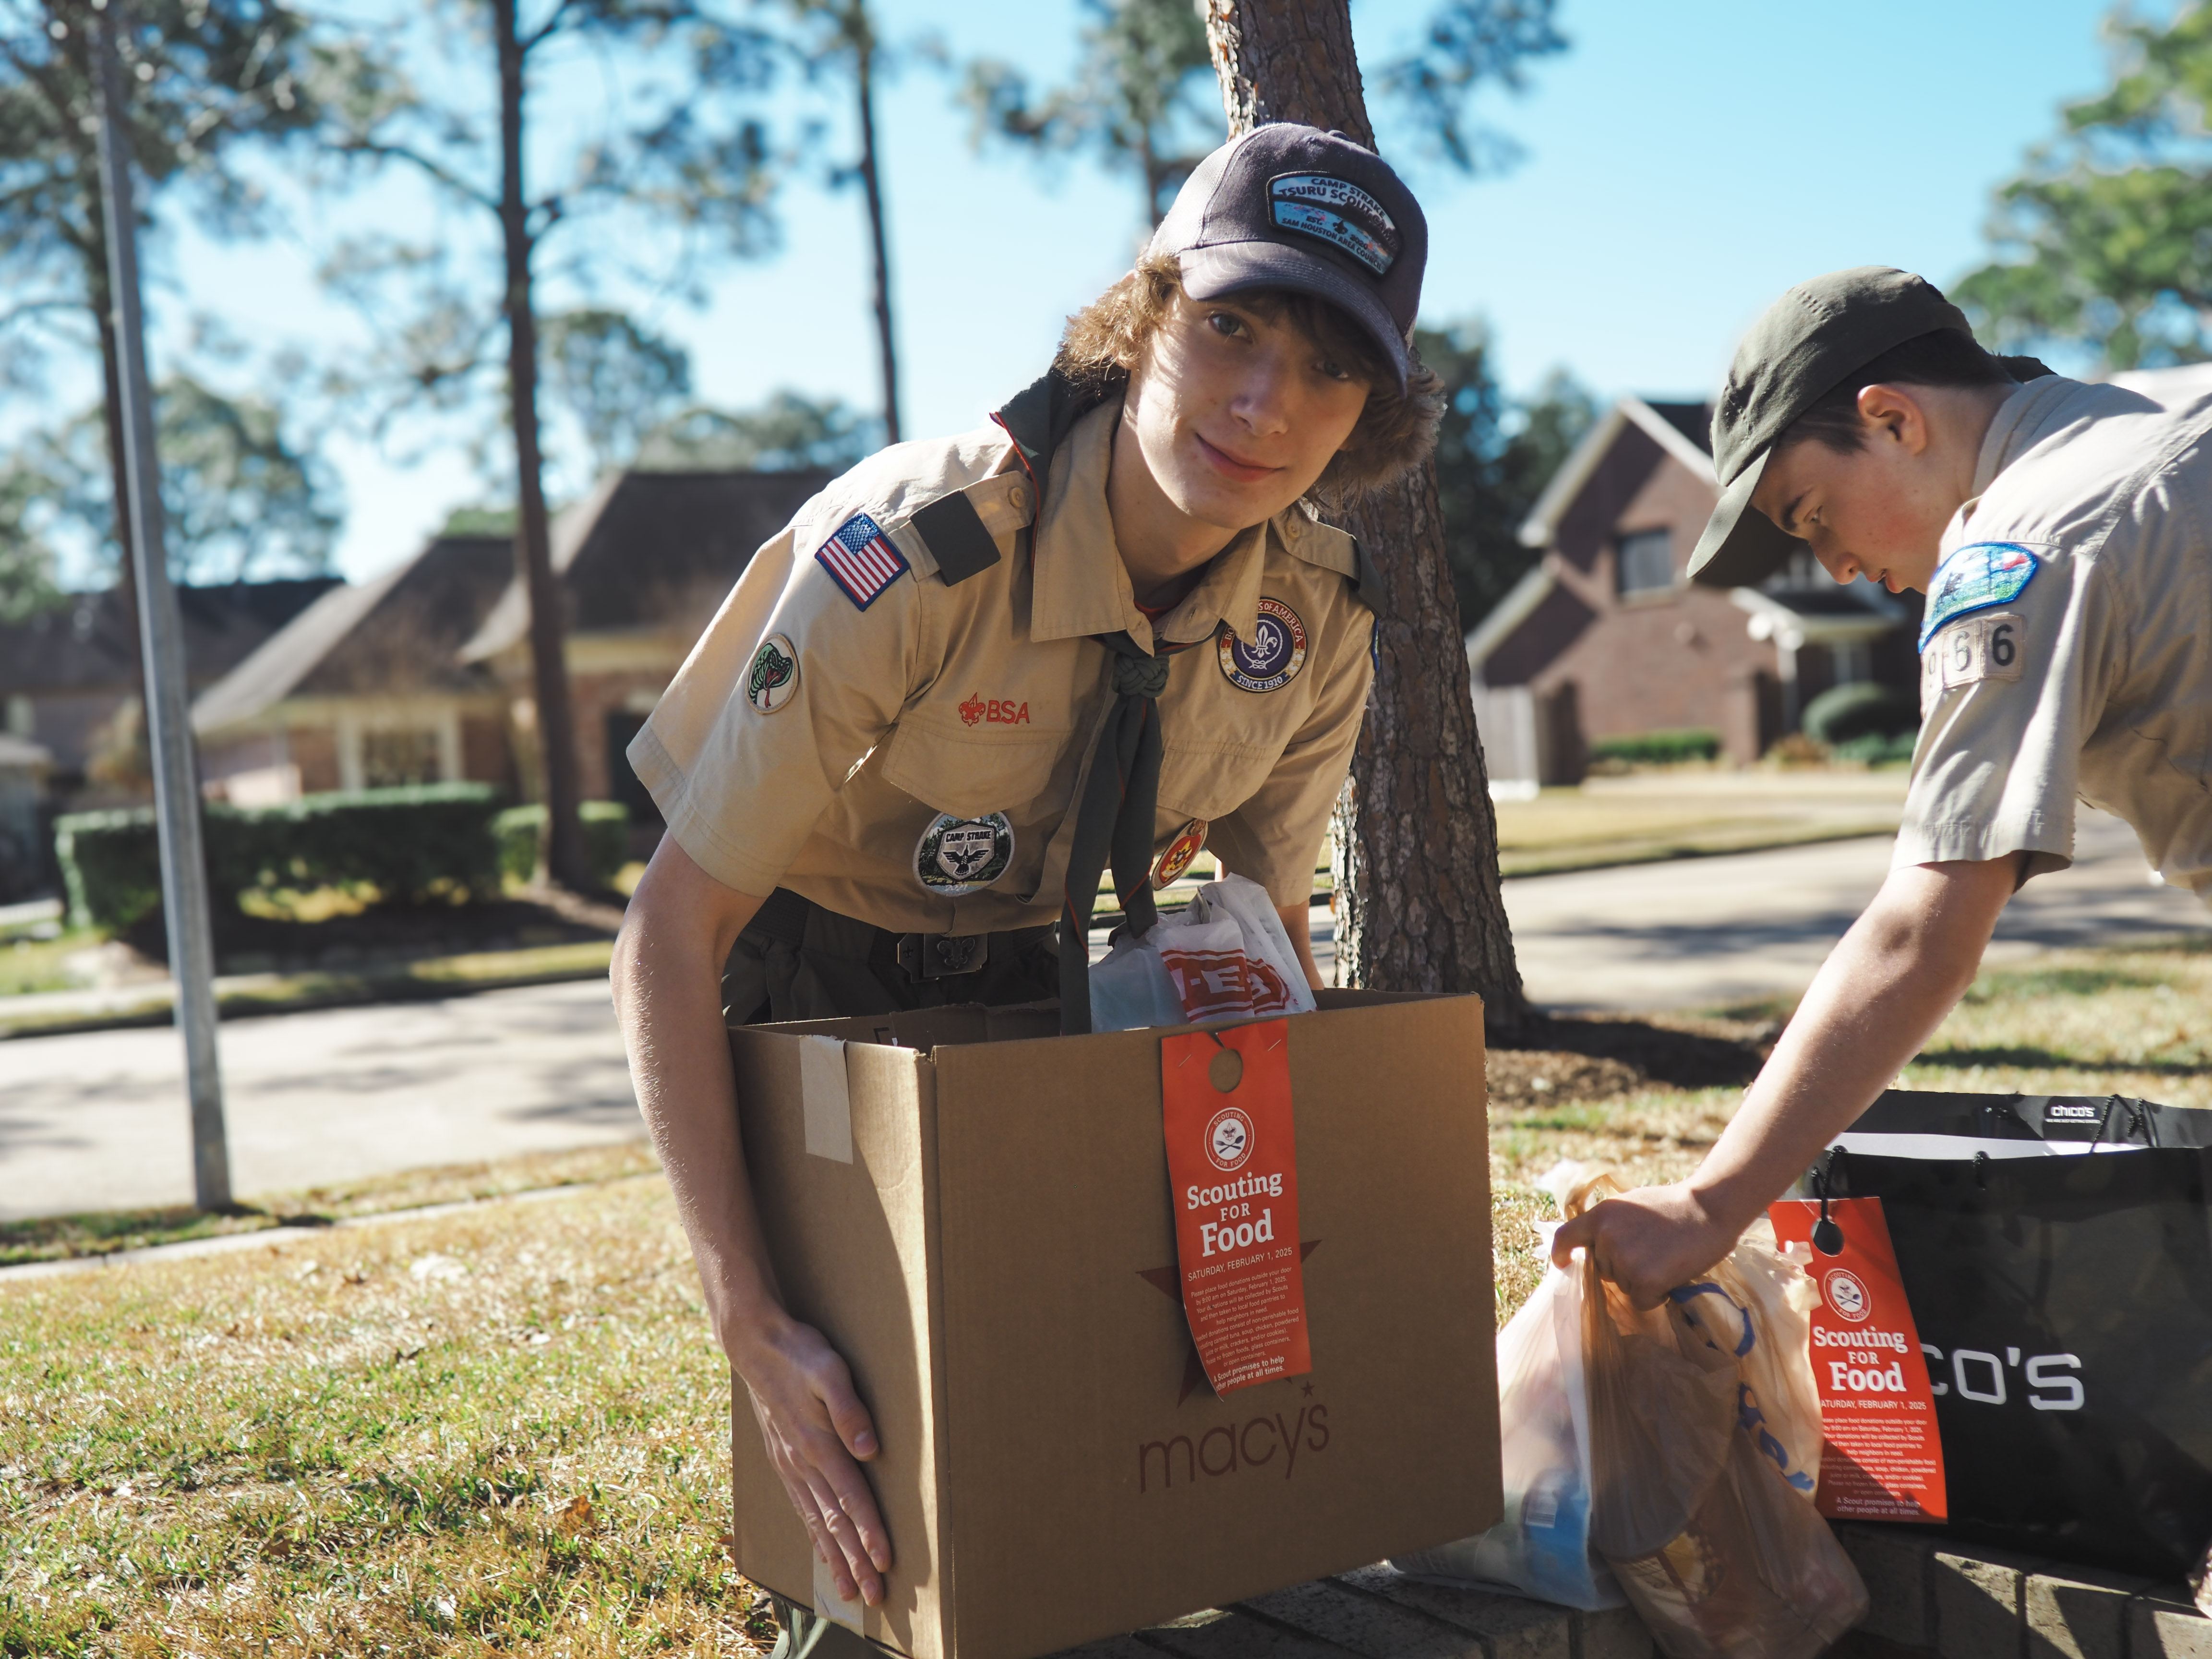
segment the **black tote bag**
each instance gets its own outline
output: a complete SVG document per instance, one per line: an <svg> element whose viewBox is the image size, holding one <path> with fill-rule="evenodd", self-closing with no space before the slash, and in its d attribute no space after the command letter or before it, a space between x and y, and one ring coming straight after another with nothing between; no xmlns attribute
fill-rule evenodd
<svg viewBox="0 0 2212 1659"><path fill-rule="evenodd" d="M1880 1197L1928 1362L1945 1463L1951 1530L1966 1539L2173 1580L2203 1559L2212 1527L2212 1112L2132 1100L1889 1091L1824 1156L1811 1175L1814 1194Z"/></svg>

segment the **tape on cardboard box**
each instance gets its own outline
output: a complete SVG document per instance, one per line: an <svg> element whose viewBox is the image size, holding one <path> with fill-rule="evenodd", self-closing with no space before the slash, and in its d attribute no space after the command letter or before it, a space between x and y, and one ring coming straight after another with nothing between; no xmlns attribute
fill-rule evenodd
<svg viewBox="0 0 2212 1659"><path fill-rule="evenodd" d="M811 1036L801 1037L800 1063L802 1103L806 1153L850 1164L854 1160L850 1101L844 1041L826 1036Z"/></svg>

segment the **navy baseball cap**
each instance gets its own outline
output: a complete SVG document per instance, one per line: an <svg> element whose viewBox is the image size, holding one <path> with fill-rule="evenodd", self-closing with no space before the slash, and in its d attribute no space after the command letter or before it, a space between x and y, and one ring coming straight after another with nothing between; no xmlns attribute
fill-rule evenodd
<svg viewBox="0 0 2212 1659"><path fill-rule="evenodd" d="M1207 155L1194 169L1151 240L1146 253L1178 256L1185 293L1201 301L1260 288L1294 289L1334 303L1366 329L1395 370L1400 392L1405 388L1426 254L1426 220L1411 192L1382 157L1341 134L1294 123L1271 123L1255 128Z"/></svg>

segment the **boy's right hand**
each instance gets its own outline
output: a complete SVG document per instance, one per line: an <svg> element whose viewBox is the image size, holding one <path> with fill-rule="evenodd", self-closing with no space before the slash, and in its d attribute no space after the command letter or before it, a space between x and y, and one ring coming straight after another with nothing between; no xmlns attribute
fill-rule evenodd
<svg viewBox="0 0 2212 1659"><path fill-rule="evenodd" d="M860 1462L873 1459L879 1449L870 1414L856 1395L848 1366L817 1329L788 1319L750 1347L735 1370L749 1395L768 1454L820 1558L830 1568L840 1597L879 1606L892 1558L890 1542Z"/></svg>

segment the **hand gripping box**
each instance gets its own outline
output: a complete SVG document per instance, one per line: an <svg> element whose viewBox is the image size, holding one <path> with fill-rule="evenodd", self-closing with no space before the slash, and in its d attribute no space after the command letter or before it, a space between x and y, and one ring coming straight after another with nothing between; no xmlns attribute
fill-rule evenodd
<svg viewBox="0 0 2212 1659"><path fill-rule="evenodd" d="M1481 1003L1477 999L1323 991L1320 1011L1286 1022L1311 1371L1215 1395L1198 1363L1182 1306L1162 1115L1161 1030L1060 1037L1050 1011L963 1008L731 1031L743 1139L768 1244L787 1305L845 1356L883 1448L866 1468L896 1553L882 1607L840 1607L764 1452L741 1383L732 1411L736 1558L745 1577L916 1659L1024 1659L1482 1531L1501 1511Z"/></svg>

